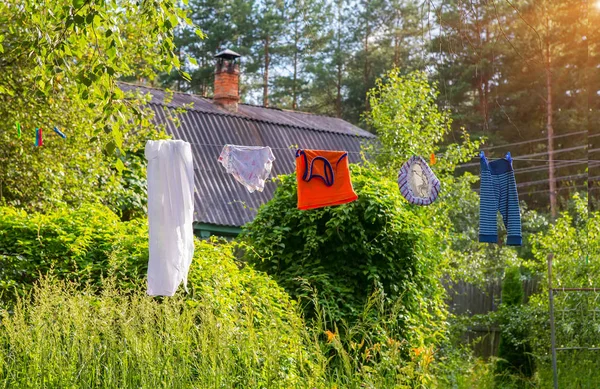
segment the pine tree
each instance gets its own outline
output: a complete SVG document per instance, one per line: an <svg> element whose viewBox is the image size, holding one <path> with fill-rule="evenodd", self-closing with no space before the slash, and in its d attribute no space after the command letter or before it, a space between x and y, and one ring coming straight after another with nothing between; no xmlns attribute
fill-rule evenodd
<svg viewBox="0 0 600 389"><path fill-rule="evenodd" d="M201 38L192 29L183 29L178 32L176 43L180 53L180 60L184 65L186 70L191 76L191 81L186 81L177 72L163 77L163 86L173 87L177 90L194 92L208 98L212 93L214 78L214 55L225 49L231 49L245 56L249 54L253 35L251 15L252 15L253 1L243 0L190 0L188 6L190 17L195 25L204 25L205 36ZM258 70L251 67L247 73L251 75ZM186 57L190 57L192 62L186 62Z"/></svg>
<svg viewBox="0 0 600 389"><path fill-rule="evenodd" d="M282 37L285 30L286 8L283 0L261 0L253 13L256 28L255 32L256 36L255 44L253 49L254 59L260 66L262 70L262 105L268 108L269 104L270 83L272 76L272 68L277 65L277 60L276 56L282 45Z"/></svg>
<svg viewBox="0 0 600 389"><path fill-rule="evenodd" d="M274 91L270 96L277 101L278 106L296 110L308 96L310 79L309 68L314 62L323 59L319 54L325 47L327 41L330 37L327 29L322 29L330 22L330 6L323 0L299 0L290 2L287 7L287 14L286 29L284 37L284 43L279 51L281 59L280 65L285 74L274 77Z"/></svg>
<svg viewBox="0 0 600 389"><path fill-rule="evenodd" d="M350 13L348 0L334 0L327 3L331 6L326 8L323 13L324 23L321 28L324 37L323 48L306 62L306 71L310 80L306 89L306 96L302 108L311 112L340 118L344 116L344 87L347 77L347 61L351 51L350 45L351 41L351 30L348 22Z"/></svg>

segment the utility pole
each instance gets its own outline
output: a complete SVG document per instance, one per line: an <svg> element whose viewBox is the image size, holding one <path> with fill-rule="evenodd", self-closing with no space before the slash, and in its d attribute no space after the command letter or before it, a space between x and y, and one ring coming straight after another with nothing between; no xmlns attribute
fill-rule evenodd
<svg viewBox="0 0 600 389"><path fill-rule="evenodd" d="M554 149L553 140L554 136L553 123L552 85L551 51L550 36L550 21L549 12L546 1L545 12L546 41L545 50L545 65L546 81L547 95L546 99L547 119L547 136L548 142L547 146L548 152L548 158L550 209L552 218L557 217L557 207L555 170L554 157Z"/></svg>

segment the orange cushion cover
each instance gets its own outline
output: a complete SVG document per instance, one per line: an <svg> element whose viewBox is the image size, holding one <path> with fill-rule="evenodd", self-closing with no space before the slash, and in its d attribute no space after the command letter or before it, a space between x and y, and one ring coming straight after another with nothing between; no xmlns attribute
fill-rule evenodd
<svg viewBox="0 0 600 389"><path fill-rule="evenodd" d="M342 204L354 201L358 198L352 187L348 163L347 153L343 151L313 150L303 149L296 152L296 172L298 187L298 209L303 210L311 209Z"/></svg>

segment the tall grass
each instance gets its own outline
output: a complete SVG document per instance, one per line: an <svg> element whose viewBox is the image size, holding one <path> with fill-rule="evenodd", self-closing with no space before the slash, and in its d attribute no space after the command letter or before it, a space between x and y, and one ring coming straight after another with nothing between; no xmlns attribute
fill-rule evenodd
<svg viewBox="0 0 600 389"><path fill-rule="evenodd" d="M269 322L251 301L240 297L234 305L225 310L209 299L190 300L180 296L162 299L147 297L143 291L120 290L108 283L100 294L72 283L46 278L34 287L32 299L20 299L12 309L0 311L0 387L11 388L389 388L434 387L426 385L431 359L431 350L409 351L410 357L406 356L407 345L392 336L394 330L389 317L371 315L363 322L342 331L347 334L342 339L337 328L329 328L324 315L308 328L302 320L285 321L286 328L278 328L276 320L267 332L264 325Z"/></svg>
<svg viewBox="0 0 600 389"><path fill-rule="evenodd" d="M19 300L10 310L0 308L0 388L340 388L483 388L494 388L494 363L473 358L466 352L445 351L426 345L410 345L397 336L394 327L394 309L384 311L375 297L365 309L364 320L342 330L330 325L324 313L307 326L302 320L287 320L283 329L259 312L249 296L240 298L225 310L208 299L191 300L181 296L163 299L147 297L143 291L120 290L108 283L100 294L72 283L46 278L34 287L32 298ZM596 388L598 380L597 357L592 351L585 354L564 354L559 362L561 385L566 388ZM550 388L552 378L549 366L541 364L535 379L527 387Z"/></svg>
<svg viewBox="0 0 600 389"><path fill-rule="evenodd" d="M324 375L318 370L319 365L307 359L306 349L292 340L278 336L275 328L271 337L260 337L253 323L256 319L250 305L240 304L235 320L221 321L208 304L189 302L180 297L159 300L145 296L142 292L124 293L108 286L101 295L95 296L88 290L81 291L66 283L46 280L35 288L33 302L19 301L12 312L3 311L0 329L0 387L13 388L255 388L305 388L322 386L315 380Z"/></svg>
<svg viewBox="0 0 600 389"><path fill-rule="evenodd" d="M557 357L558 379L560 388L595 389L600 387L600 350L565 350L563 351L558 351ZM547 357L539 370L539 387L544 388L553 386L553 380L550 357Z"/></svg>

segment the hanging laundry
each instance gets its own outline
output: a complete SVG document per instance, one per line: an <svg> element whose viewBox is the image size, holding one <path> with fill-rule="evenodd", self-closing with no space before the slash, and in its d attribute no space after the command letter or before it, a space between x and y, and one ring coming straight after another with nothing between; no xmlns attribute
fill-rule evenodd
<svg viewBox="0 0 600 389"><path fill-rule="evenodd" d="M440 182L422 157L418 156L413 156L403 165L398 174L398 183L401 193L411 204L422 205L429 205L437 199L440 191Z"/></svg>
<svg viewBox="0 0 600 389"><path fill-rule="evenodd" d="M358 197L354 191L352 186L347 156L347 152L339 151L332 151L300 149L296 151L296 174L298 186L298 209L305 210L348 203L357 199Z"/></svg>
<svg viewBox="0 0 600 389"><path fill-rule="evenodd" d="M218 160L224 167L228 173L232 175L238 182L245 186L250 193L257 191L262 192L265 185L265 181L269 176L271 172L273 162L275 158L270 147L266 146L242 146L226 144L223 149Z"/></svg>
<svg viewBox="0 0 600 389"><path fill-rule="evenodd" d="M147 141L145 149L145 156L148 161L147 178L149 237L149 257L147 281L147 293L152 296L173 296L182 282L187 292L187 274L192 260L194 249L193 221L194 201L194 178L192 154L190 144L180 140L159 140L157 141Z"/></svg>
<svg viewBox="0 0 600 389"><path fill-rule="evenodd" d="M489 162L482 151L480 157L481 174L480 185L480 215L479 238L479 242L498 243L497 222L497 213L500 212L505 226L507 230L507 245L521 246L522 242L520 210L516 182L511 158L509 152L505 158Z"/></svg>
<svg viewBox="0 0 600 389"><path fill-rule="evenodd" d="M55 126L53 130L54 130L54 132L58 134L58 135L64 139L66 139L66 135L62 132Z"/></svg>

